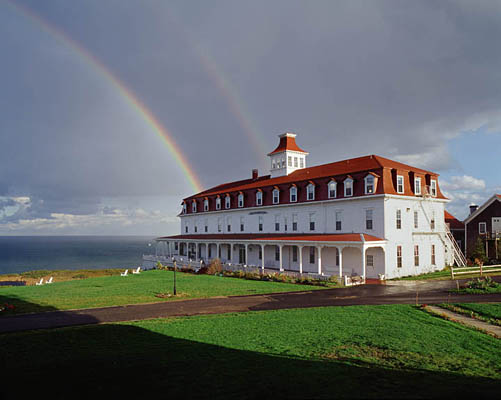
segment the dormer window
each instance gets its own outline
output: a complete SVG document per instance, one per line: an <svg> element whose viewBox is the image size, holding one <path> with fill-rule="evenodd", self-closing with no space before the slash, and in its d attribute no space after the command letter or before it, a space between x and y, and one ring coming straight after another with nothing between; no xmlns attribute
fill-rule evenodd
<svg viewBox="0 0 501 400"><path fill-rule="evenodd" d="M263 194L261 190L259 189L256 193L256 204L257 206L261 206L263 203Z"/></svg>
<svg viewBox="0 0 501 400"><path fill-rule="evenodd" d="M337 182L333 180L331 180L328 184L328 198L336 198L337 196Z"/></svg>
<svg viewBox="0 0 501 400"><path fill-rule="evenodd" d="M192 212L195 213L197 212L197 203L195 199L192 203Z"/></svg>
<svg viewBox="0 0 501 400"><path fill-rule="evenodd" d="M220 196L217 196L216 201L216 210L220 210L221 208L221 200Z"/></svg>
<svg viewBox="0 0 501 400"><path fill-rule="evenodd" d="M225 208L228 209L231 207L231 199L229 194L227 194L225 198Z"/></svg>
<svg viewBox="0 0 501 400"><path fill-rule="evenodd" d="M273 204L279 204L279 190L276 186L275 188L272 193L273 193Z"/></svg>
<svg viewBox="0 0 501 400"><path fill-rule="evenodd" d="M244 207L244 197L243 193L240 193L238 196L238 207L240 208Z"/></svg>
<svg viewBox="0 0 501 400"><path fill-rule="evenodd" d="M435 180L431 180L431 187L430 185L431 191L431 196L436 197L437 195L437 181Z"/></svg>
<svg viewBox="0 0 501 400"><path fill-rule="evenodd" d="M344 195L345 197L349 197L353 195L353 179L350 177L349 177L344 180Z"/></svg>
<svg viewBox="0 0 501 400"><path fill-rule="evenodd" d="M307 186L307 200L314 200L315 198L315 186L311 181Z"/></svg>
<svg viewBox="0 0 501 400"><path fill-rule="evenodd" d="M400 175L397 175L397 193L402 194L404 193L404 177Z"/></svg>
<svg viewBox="0 0 501 400"><path fill-rule="evenodd" d="M296 185L293 185L290 189L290 202L297 202L297 189Z"/></svg>
<svg viewBox="0 0 501 400"><path fill-rule="evenodd" d="M420 177L416 177L414 181L414 191L415 195L421 195L421 179Z"/></svg>
<svg viewBox="0 0 501 400"><path fill-rule="evenodd" d="M208 211L209 209L209 201L206 197L204 200L204 211Z"/></svg>
<svg viewBox="0 0 501 400"><path fill-rule="evenodd" d="M186 214L187 212L187 205L184 201L183 203L183 214Z"/></svg>
<svg viewBox="0 0 501 400"><path fill-rule="evenodd" d="M370 174L365 177L365 194L374 194L375 190L375 177L372 175Z"/></svg>

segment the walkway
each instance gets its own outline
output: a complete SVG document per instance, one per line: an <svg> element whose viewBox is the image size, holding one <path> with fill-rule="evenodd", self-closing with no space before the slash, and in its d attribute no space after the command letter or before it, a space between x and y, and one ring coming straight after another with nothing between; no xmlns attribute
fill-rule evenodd
<svg viewBox="0 0 501 400"><path fill-rule="evenodd" d="M330 306L401 304L436 304L444 302L501 302L501 294L471 295L462 295L450 294L447 290L456 286L454 281L391 281L384 285L364 285L346 288L284 293L276 294L222 297L202 299L175 300L158 303L63 311L55 311L4 317L0 318L0 333L39 329L55 328L69 326L139 320L157 318L238 312Z"/></svg>

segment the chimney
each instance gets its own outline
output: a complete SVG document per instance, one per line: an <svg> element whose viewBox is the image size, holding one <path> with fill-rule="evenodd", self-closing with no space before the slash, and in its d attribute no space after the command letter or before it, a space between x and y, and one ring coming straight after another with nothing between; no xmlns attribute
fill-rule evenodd
<svg viewBox="0 0 501 400"><path fill-rule="evenodd" d="M258 178L258 169L252 169L252 179L255 180Z"/></svg>
<svg viewBox="0 0 501 400"><path fill-rule="evenodd" d="M470 210L470 215L474 213L478 208L480 206L473 204L469 206Z"/></svg>

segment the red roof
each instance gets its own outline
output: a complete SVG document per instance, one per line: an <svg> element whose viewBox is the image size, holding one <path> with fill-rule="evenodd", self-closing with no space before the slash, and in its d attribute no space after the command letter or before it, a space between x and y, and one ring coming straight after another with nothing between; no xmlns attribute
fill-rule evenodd
<svg viewBox="0 0 501 400"><path fill-rule="evenodd" d="M445 210L444 212L444 216L445 222L449 224L451 230L452 229L457 229L464 230L464 223L460 221L451 214Z"/></svg>
<svg viewBox="0 0 501 400"><path fill-rule="evenodd" d="M372 235L356 233L342 234L279 234L204 234L180 235L161 237L158 239L185 240L216 240L220 241L229 240L233 241L237 240L250 241L248 240L263 241L293 241L332 242L362 242L362 235L365 242L366 241L382 241L386 240Z"/></svg>
<svg viewBox="0 0 501 400"><path fill-rule="evenodd" d="M417 168L376 155L371 155L320 165L296 170L288 175L272 178L270 175L262 176L254 180L250 179L226 183L206 190L191 197L197 197L220 194L230 191L240 191L284 184L294 183L322 178L332 178L336 176L341 176L343 180L347 175L365 171L378 170L381 174L383 169L411 172L415 174L424 175L428 174L433 177L438 177L438 174ZM392 182L385 182L382 193L395 193L393 191L388 190ZM438 189L437 198L445 198ZM406 194L410 194L406 188Z"/></svg>
<svg viewBox="0 0 501 400"><path fill-rule="evenodd" d="M295 138L296 134L286 133L284 134L279 136L280 140L279 144L275 150L268 154L269 155L270 155L288 150L293 151L305 153L308 153L299 147L296 143Z"/></svg>

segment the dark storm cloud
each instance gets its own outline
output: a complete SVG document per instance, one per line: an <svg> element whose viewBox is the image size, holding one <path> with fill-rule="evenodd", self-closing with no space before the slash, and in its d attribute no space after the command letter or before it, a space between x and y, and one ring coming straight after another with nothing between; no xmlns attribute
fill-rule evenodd
<svg viewBox="0 0 501 400"><path fill-rule="evenodd" d="M45 2L23 2L45 19L84 46L129 86L173 135L205 187L248 176L255 166L264 174L268 167L254 150L253 139L271 151L277 143L276 135L290 130L297 132L299 144L310 152L311 165L371 153L401 159L426 168L444 170L455 165L448 152L446 141L464 131L486 126L498 132L501 124L501 53L497 50L501 31L501 2L440 1L401 2L389 1L168 1L72 1L53 0ZM4 55L0 71L2 117L0 121L0 196L31 196L32 204L21 211L26 218L45 217L56 211L80 215L97 211L102 197L186 195L193 191L168 149L109 82L76 53L27 18L5 7L0 14L0 53ZM242 118L254 131L252 140L242 125ZM211 70L200 53L206 54L214 63Z"/></svg>

